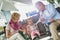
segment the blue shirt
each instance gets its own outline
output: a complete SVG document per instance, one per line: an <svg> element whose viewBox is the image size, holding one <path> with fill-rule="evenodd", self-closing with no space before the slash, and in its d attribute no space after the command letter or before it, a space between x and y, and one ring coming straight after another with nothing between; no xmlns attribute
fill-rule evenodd
<svg viewBox="0 0 60 40"><path fill-rule="evenodd" d="M41 23L49 23L51 18L55 19L53 20L60 19L60 13L58 13L54 6L51 4L47 4L49 5L45 5L45 9L41 14L41 16L42 14L45 19L46 20Z"/></svg>

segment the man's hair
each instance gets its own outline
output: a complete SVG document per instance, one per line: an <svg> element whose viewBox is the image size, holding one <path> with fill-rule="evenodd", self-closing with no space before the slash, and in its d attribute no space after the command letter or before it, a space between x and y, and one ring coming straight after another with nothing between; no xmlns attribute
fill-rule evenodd
<svg viewBox="0 0 60 40"><path fill-rule="evenodd" d="M43 4L44 5L42 2L38 1L38 3L37 1L35 5L38 5Z"/></svg>

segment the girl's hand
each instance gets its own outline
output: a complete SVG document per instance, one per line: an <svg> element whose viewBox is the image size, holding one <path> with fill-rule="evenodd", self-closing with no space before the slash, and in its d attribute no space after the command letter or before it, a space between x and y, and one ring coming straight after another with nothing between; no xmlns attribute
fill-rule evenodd
<svg viewBox="0 0 60 40"><path fill-rule="evenodd" d="M45 19L44 18L40 18L41 22L45 21Z"/></svg>
<svg viewBox="0 0 60 40"><path fill-rule="evenodd" d="M24 28L23 33L26 34L26 30Z"/></svg>
<svg viewBox="0 0 60 40"><path fill-rule="evenodd" d="M10 30L6 30L6 37L9 38L11 37L11 34Z"/></svg>

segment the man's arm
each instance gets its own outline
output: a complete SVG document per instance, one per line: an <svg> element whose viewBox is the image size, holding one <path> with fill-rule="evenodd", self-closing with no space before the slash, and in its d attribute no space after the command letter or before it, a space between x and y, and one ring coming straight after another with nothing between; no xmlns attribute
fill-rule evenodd
<svg viewBox="0 0 60 40"><path fill-rule="evenodd" d="M49 18L51 19L52 18L56 15L57 11L53 5L52 4L48 4L50 5L47 5L47 10L50 16Z"/></svg>
<svg viewBox="0 0 60 40"><path fill-rule="evenodd" d="M50 16L49 17L50 22L53 22L55 19L54 18L57 13L58 13L54 6L52 4L48 4L50 5L47 5L47 10Z"/></svg>

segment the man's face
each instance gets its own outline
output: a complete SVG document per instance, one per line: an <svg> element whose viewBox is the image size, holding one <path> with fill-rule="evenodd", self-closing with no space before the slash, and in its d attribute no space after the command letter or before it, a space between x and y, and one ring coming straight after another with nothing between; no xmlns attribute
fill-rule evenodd
<svg viewBox="0 0 60 40"><path fill-rule="evenodd" d="M36 7L37 9L42 11L45 10L45 5L41 3L37 4L36 3Z"/></svg>

